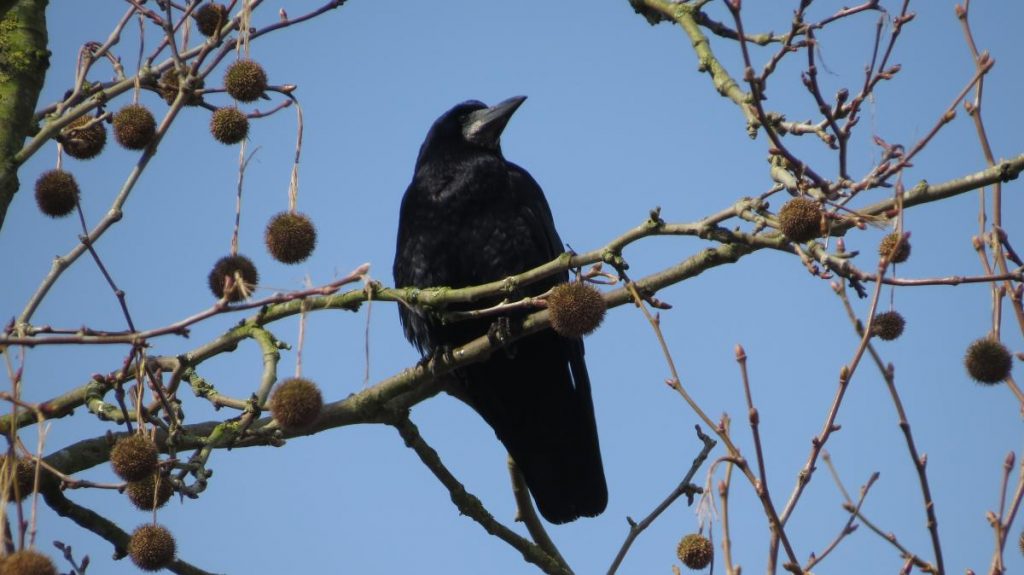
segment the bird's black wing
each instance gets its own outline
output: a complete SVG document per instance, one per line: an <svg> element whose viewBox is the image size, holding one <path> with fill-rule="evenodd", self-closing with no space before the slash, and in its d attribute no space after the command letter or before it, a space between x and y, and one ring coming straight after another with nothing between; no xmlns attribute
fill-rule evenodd
<svg viewBox="0 0 1024 575"><path fill-rule="evenodd" d="M508 162L510 185L526 218L532 222L530 228L537 246L547 248L543 254L539 254L542 261L536 265L552 260L564 251L563 245L555 227L550 207L539 185L527 171L514 163ZM565 282L567 274L562 274L553 278Z"/></svg>
<svg viewBox="0 0 1024 575"><path fill-rule="evenodd" d="M399 231L393 270L394 281L397 287L418 287L423 288L449 284L440 273L449 266L447 261L438 261L438 258L449 258L448 250L438 249L437 242L444 232L437 229L443 222L438 221L435 212L420 205L425 192L419 189L432 183L421 178L414 178L405 194L401 205ZM422 312L401 302L397 308L406 338L415 345L418 351L425 356L430 354L443 343L437 342L432 335L433 321Z"/></svg>

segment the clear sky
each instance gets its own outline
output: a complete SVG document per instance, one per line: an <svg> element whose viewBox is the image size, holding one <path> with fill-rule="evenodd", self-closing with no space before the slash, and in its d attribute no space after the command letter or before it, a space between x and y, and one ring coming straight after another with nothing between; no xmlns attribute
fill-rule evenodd
<svg viewBox="0 0 1024 575"><path fill-rule="evenodd" d="M310 260L291 268L271 261L261 242L268 217L285 208L295 136L294 110L252 123L249 149L259 148L246 174L240 248L260 267L262 295L328 282L367 261L373 278L390 285L399 204L424 135L438 114L470 97L493 104L514 94L530 96L508 124L502 143L505 156L529 170L545 190L562 238L579 252L594 249L642 222L656 205L669 222L692 222L770 188L765 137L749 140L741 114L698 72L689 41L677 26L650 26L623 0L544 2L353 0L341 9L253 42L251 55L265 65L272 84L295 84L306 117L298 206L319 226L319 246ZM516 552L455 510L443 489L390 427L341 428L272 448L220 451L210 461L215 473L199 500L172 501L158 516L176 534L181 558L213 572L442 573L532 573ZM835 392L839 367L850 359L858 342L829 283L811 276L797 258L765 250L658 293L674 307L661 320L684 384L710 415L730 414L737 444L752 461L753 449L733 346L744 345L761 422L770 488L779 506L787 499ZM1022 449L1020 406L1006 387L983 388L970 381L961 364L966 345L989 330L991 297L987 284L897 289L892 298L909 323L902 339L878 347L892 364L919 450L926 454L948 573L987 572L994 543L985 513L995 509L1005 454ZM229 251L239 151L209 138L207 110L186 109L125 205L125 217L96 245L142 327L164 326L212 305L205 281L211 264ZM611 310L602 328L585 342L611 500L603 516L549 529L577 574L605 572L627 532L626 515L641 519L676 485L699 450L692 410L663 383L669 374L649 326L635 307ZM892 58L903 70L866 105L851 154L852 172L861 176L880 155L871 135L910 147L926 133L975 72L950 1L918 2ZM864 514L918 555L933 560L917 478L881 376L866 362L856 374L837 420L843 427L826 445L848 490L855 492L875 470L882 474L863 507ZM308 319L303 369L333 402L416 363L417 353L403 338L393 305L378 303L357 313L316 313ZM0 239L6 272L0 286L0 316L16 316L49 269L52 257L72 248L80 231L74 218L52 221L37 212L30 188L36 176L56 162L52 143L21 168L22 190L11 205ZM412 418L455 474L502 522L511 523L513 511L502 446L475 413L449 396L439 396L414 409ZM972 9L975 39L997 62L985 85L984 113L996 157L1022 154L1024 44L1012 24L1024 21L1024 6L1014 2L976 2ZM977 192L907 212L914 256L897 273L913 278L983 273L970 241L977 232ZM49 9L52 62L41 103L54 102L72 85L76 53L84 41L103 41L127 4L54 0ZM117 302L91 260L83 257L59 282L35 317L36 324L123 329ZM119 367L125 350L112 347L30 349L24 368L26 398L41 401ZM870 58L876 15L866 13L820 33L820 73L827 98L844 85L856 93ZM963 110L904 174L904 182L942 182L986 167L973 127ZM846 521L841 495L821 465L787 528L801 560L825 548ZM679 537L698 528L696 511L680 502L638 539L620 573L669 573ZM83 209L91 225L107 210L137 156L110 143L102 156L89 162L65 161L81 185ZM749 574L764 571L768 524L748 484L736 480L730 512L735 559ZM903 562L892 546L862 526L816 571L837 574L895 573ZM133 573L130 562L112 562L109 543L45 511L38 524L40 545L58 538L92 559L91 573ZM247 343L199 368L223 393L244 398L256 389L262 362L257 346ZM658 271L706 248L700 239L681 237L647 239L625 250L634 278ZM816 107L798 79L805 57L787 59L769 85L767 106L797 121L813 117ZM148 519L113 491L80 491L68 494L130 530ZM50 427L47 452L112 429L81 410ZM194 329L190 339L167 337L153 342L152 354L180 354L230 328L242 315L221 316ZM745 2L749 31L786 30L795 2ZM786 141L827 177L835 177L836 159L810 136ZM1021 249L1019 219L1024 210L1020 182L1004 185L1004 216L1011 241ZM874 270L878 228L846 237L861 269ZM130 73L137 59L137 26L131 24L116 52ZM192 423L226 416L185 394L184 410ZM737 45L713 37L711 46L737 77ZM1017 322L1007 313L1003 334L1011 350L1024 350ZM1023 568L1015 528L1005 555L1011 573ZM257 27L276 21L278 4L266 3L253 20ZM811 20L833 14L842 3L821 1L811 6ZM297 321L272 326L280 340L296 343ZM151 92L140 97L160 118L167 106ZM81 474L94 481L114 480L106 465ZM284 351L279 373L291 374L296 354ZM875 189L853 205L880 201L890 192ZM287 9L294 18L316 2L294 2ZM707 8L716 19L729 20L720 1ZM109 80L109 66L98 64L91 80ZM364 378L369 314L369 384ZM754 50L758 68L773 51ZM147 30L147 53L157 39ZM853 302L863 316L868 301Z"/></svg>

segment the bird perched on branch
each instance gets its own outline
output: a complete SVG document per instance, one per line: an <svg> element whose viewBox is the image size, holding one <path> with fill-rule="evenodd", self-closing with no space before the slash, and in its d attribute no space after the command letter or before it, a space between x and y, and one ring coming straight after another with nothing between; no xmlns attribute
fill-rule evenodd
<svg viewBox="0 0 1024 575"><path fill-rule="evenodd" d="M420 149L413 178L402 200L394 273L397 287L466 287L506 278L550 261L563 252L547 201L540 187L527 171L503 158L499 139L509 119L526 98L519 96L489 107L476 100L458 104L435 121ZM606 508L607 494L582 340L546 330L520 339L482 362L460 368L455 374L456 395L470 404L491 426L523 474L541 514L554 524L600 514ZM487 333L493 320L482 318L447 323L425 312L399 307L399 311L406 337L426 356L456 347ZM539 295L568 278L565 272L523 287L520 296ZM501 299L449 307L448 310L490 307Z"/></svg>

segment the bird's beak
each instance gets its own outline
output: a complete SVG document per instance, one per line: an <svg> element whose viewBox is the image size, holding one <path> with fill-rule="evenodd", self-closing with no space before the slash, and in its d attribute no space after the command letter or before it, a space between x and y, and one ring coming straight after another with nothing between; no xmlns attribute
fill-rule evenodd
<svg viewBox="0 0 1024 575"><path fill-rule="evenodd" d="M498 149L501 135L510 118L522 103L526 100L526 96L516 96L507 99L496 105L491 107L475 111L469 114L463 126L463 135L467 141L491 149Z"/></svg>

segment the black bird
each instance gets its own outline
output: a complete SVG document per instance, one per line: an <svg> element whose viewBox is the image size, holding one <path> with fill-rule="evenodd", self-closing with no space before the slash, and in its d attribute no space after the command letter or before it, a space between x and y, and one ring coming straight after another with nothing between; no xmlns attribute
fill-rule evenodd
<svg viewBox="0 0 1024 575"><path fill-rule="evenodd" d="M526 98L519 95L490 108L476 100L458 104L435 121L419 151L414 175L402 201L396 255L393 271L397 287L466 287L506 278L552 260L564 251L543 192L527 171L503 158L499 138L508 121ZM583 516L596 516L606 508L607 492L582 341L547 330L522 339L486 360L457 370L455 395L466 401L487 421L519 467L542 515L551 523L565 523ZM436 318L400 306L399 311L406 336L426 357L488 333L492 321L487 319L443 323ZM537 295L568 279L566 273L524 287L519 295ZM499 302L494 300L449 309L482 308Z"/></svg>

